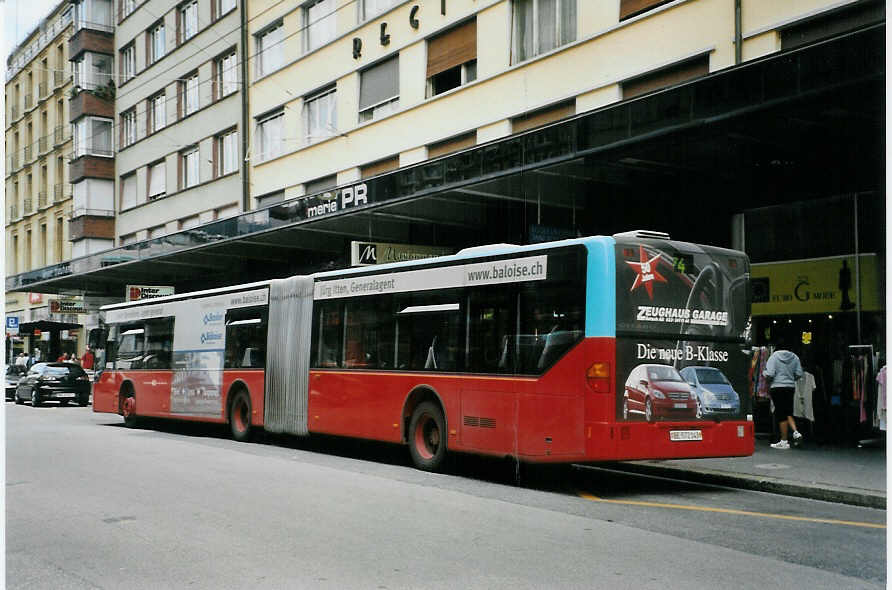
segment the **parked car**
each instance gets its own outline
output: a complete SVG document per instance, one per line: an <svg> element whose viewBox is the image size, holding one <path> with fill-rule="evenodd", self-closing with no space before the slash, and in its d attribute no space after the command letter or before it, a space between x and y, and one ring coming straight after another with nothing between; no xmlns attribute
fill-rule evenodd
<svg viewBox="0 0 892 590"><path fill-rule="evenodd" d="M13 399L15 394L16 388L20 378L24 375L27 370L25 367L18 365L7 365L6 374L6 400L8 401Z"/></svg>
<svg viewBox="0 0 892 590"><path fill-rule="evenodd" d="M88 405L91 389L91 385L88 374L76 363L53 362L51 363L37 363L19 380L15 392L15 402L20 405L29 399L33 407L38 407L45 401L58 401L65 406L70 401L75 401L82 406Z"/></svg>
<svg viewBox="0 0 892 590"><path fill-rule="evenodd" d="M627 420L634 416L643 416L649 422L664 418L681 420L695 418L697 411L696 397L675 368L667 365L651 364L645 364L634 367L626 381L623 404L623 418Z"/></svg>
<svg viewBox="0 0 892 590"><path fill-rule="evenodd" d="M691 387L697 398L697 416L702 418L727 417L737 415L740 411L740 398L729 381L719 369L712 367L689 366L681 370L680 374Z"/></svg>

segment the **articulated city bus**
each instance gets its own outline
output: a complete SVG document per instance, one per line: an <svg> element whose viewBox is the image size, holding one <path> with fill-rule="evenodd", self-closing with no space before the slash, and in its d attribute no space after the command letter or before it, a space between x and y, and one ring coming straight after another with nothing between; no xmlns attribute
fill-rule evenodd
<svg viewBox="0 0 892 590"><path fill-rule="evenodd" d="M741 456L753 453L754 433L746 385L749 362L743 348L749 325L749 261L743 252L673 241L655 232L634 232L524 246L500 245L470 248L451 256L326 272L103 307L108 333L107 359L94 389L94 411L119 413L130 426L143 416L228 423L236 440L247 440L255 429L301 436L318 433L406 444L417 468L437 471L448 451L514 457L525 462L583 462L655 458Z"/></svg>

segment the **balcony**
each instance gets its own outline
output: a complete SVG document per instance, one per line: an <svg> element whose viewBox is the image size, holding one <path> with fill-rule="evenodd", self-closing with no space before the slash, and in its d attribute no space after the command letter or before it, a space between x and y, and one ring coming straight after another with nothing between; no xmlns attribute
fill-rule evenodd
<svg viewBox="0 0 892 590"><path fill-rule="evenodd" d="M39 90L38 95L40 99L45 98L48 94L49 89L49 85L47 81L39 83Z"/></svg>
<svg viewBox="0 0 892 590"><path fill-rule="evenodd" d="M33 205L33 201L30 197L24 199L23 215L27 215L34 212Z"/></svg>
<svg viewBox="0 0 892 590"><path fill-rule="evenodd" d="M54 86L58 87L63 85L72 79L70 74L66 74L66 72L60 71L55 71L53 74Z"/></svg>
<svg viewBox="0 0 892 590"><path fill-rule="evenodd" d="M18 158L17 154L12 154L8 156L8 172L12 172L18 170L19 166L18 165Z"/></svg>
<svg viewBox="0 0 892 590"><path fill-rule="evenodd" d="M26 111L34 106L33 101L33 95L31 94L27 94L24 98L24 107Z"/></svg>
<svg viewBox="0 0 892 590"><path fill-rule="evenodd" d="M115 176L114 171L115 162L114 158L108 157L102 157L103 154L101 150L91 150L91 152L73 159L70 161L69 170L69 182L76 183L85 178L96 178L101 179L114 180ZM108 152L109 156L113 155L113 152Z"/></svg>
<svg viewBox="0 0 892 590"><path fill-rule="evenodd" d="M38 192L38 209L42 209L46 208L49 204L48 199L48 194L46 190Z"/></svg>
<svg viewBox="0 0 892 590"><path fill-rule="evenodd" d="M113 102L104 100L87 91L81 91L69 102L69 108L70 116L69 121L73 122L85 115L90 115L113 119L114 117L114 106Z"/></svg>
<svg viewBox="0 0 892 590"><path fill-rule="evenodd" d="M87 238L108 239L115 239L115 222L114 211L108 210L77 208L79 209L69 208L67 212L69 221L69 240L74 241Z"/></svg>
<svg viewBox="0 0 892 590"><path fill-rule="evenodd" d="M20 219L19 211L17 206L12 204L9 208L9 220L16 220Z"/></svg>
<svg viewBox="0 0 892 590"><path fill-rule="evenodd" d="M67 188L69 185L62 183L58 183L54 185L53 197L53 201L56 203L63 201L68 195L69 197Z"/></svg>
<svg viewBox="0 0 892 590"><path fill-rule="evenodd" d="M13 122L14 121L18 119L20 115L19 109L17 105L11 105L10 110L10 118Z"/></svg>
<svg viewBox="0 0 892 590"><path fill-rule="evenodd" d="M69 126L61 125L54 128L54 145L57 146L63 143L68 140L70 136L68 132Z"/></svg>
<svg viewBox="0 0 892 590"><path fill-rule="evenodd" d="M104 25L96 26L89 26L82 28L76 31L69 41L69 59L72 61L76 60L80 54L86 51L111 55L115 54L113 27L107 29L103 29Z"/></svg>
<svg viewBox="0 0 892 590"><path fill-rule="evenodd" d="M26 164L32 161L32 147L33 146L29 145L24 148L23 153L24 151L24 163Z"/></svg>
<svg viewBox="0 0 892 590"><path fill-rule="evenodd" d="M38 139L38 149L40 154L45 153L48 149L48 137L44 136Z"/></svg>

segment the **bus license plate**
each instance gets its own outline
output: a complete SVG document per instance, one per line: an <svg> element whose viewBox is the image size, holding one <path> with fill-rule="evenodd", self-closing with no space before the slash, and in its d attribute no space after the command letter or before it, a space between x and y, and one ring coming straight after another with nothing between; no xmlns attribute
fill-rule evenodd
<svg viewBox="0 0 892 590"><path fill-rule="evenodd" d="M688 407L687 403L675 403L674 406L677 409L685 409Z"/></svg>
<svg viewBox="0 0 892 590"><path fill-rule="evenodd" d="M670 430L670 441L702 441L702 430Z"/></svg>

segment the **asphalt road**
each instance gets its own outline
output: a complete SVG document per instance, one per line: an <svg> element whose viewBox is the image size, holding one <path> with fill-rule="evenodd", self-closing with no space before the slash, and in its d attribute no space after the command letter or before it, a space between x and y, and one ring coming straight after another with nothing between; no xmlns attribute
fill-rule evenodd
<svg viewBox="0 0 892 590"><path fill-rule="evenodd" d="M883 588L886 580L885 511L637 476L596 469L533 470L519 473L508 461L463 456L452 462L447 474L427 474L411 468L404 447L322 438L269 438L258 443L242 444L229 440L223 427L154 422L138 430L125 429L119 416L92 413L91 408L48 406L35 409L6 403L6 581L9 588L501 588L615 588L619 589L716 588Z"/></svg>

